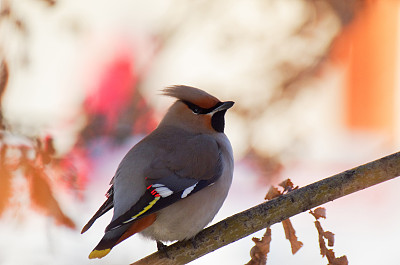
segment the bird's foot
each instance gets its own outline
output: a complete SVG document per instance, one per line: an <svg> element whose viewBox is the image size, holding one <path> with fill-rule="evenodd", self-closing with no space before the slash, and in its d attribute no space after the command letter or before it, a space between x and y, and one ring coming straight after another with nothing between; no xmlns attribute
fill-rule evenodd
<svg viewBox="0 0 400 265"><path fill-rule="evenodd" d="M191 242L191 243L193 247L193 248L197 249L198 245L194 237L188 240Z"/></svg>
<svg viewBox="0 0 400 265"><path fill-rule="evenodd" d="M157 245L157 249L165 254L167 258L170 258L168 254L167 249L168 246L164 244L160 241L156 241Z"/></svg>

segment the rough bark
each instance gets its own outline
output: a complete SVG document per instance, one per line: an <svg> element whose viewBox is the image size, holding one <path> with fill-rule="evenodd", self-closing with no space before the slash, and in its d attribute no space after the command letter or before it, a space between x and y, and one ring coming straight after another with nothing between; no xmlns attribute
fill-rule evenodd
<svg viewBox="0 0 400 265"><path fill-rule="evenodd" d="M357 167L327 178L304 187L290 192L284 195L251 208L227 218L214 225L203 230L191 241L185 241L174 243L166 248L169 257L167 257L163 251L156 252L130 265L156 264L185 264L222 247L267 227L300 213L311 209L322 204L361 190L396 177L400 175L400 152L399 152Z"/></svg>

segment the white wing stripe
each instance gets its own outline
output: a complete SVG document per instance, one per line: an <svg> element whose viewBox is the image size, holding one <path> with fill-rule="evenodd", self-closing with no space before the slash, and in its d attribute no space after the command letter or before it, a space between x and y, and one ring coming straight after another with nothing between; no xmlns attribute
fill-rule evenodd
<svg viewBox="0 0 400 265"><path fill-rule="evenodd" d="M197 184L198 182L193 185L189 187L184 190L181 196L181 198L184 198L188 196L193 190Z"/></svg>
<svg viewBox="0 0 400 265"><path fill-rule="evenodd" d="M168 188L164 186L160 186L162 187L158 187L154 189L156 190L158 194L159 193L161 197L167 197L171 195L172 193L173 195L173 191ZM154 187L156 185L158 185L156 184L154 185L152 186Z"/></svg>

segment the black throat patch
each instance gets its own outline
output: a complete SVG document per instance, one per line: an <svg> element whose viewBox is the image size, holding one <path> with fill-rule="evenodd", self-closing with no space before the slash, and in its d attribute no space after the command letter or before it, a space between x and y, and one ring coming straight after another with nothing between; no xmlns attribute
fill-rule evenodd
<svg viewBox="0 0 400 265"><path fill-rule="evenodd" d="M227 110L224 110L217 112L213 115L211 120L211 124L214 130L216 130L217 132L224 133L225 121L224 117Z"/></svg>

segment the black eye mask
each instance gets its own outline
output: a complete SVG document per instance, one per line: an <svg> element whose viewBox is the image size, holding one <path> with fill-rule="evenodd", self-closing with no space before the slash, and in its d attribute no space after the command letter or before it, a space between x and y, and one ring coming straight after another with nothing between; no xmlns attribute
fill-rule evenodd
<svg viewBox="0 0 400 265"><path fill-rule="evenodd" d="M222 102L218 102L215 106L212 107L207 109L205 108L200 107L190 102L186 101L181 101L188 106L188 108L192 110L194 114L208 114L210 113L217 108L223 104Z"/></svg>

